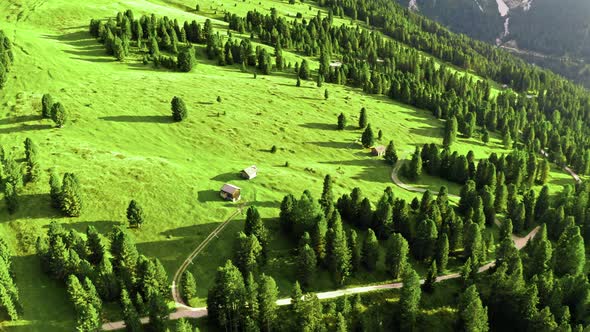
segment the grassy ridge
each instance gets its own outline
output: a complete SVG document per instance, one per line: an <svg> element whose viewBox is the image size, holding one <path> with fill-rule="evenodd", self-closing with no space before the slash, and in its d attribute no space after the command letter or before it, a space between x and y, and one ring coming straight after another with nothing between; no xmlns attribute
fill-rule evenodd
<svg viewBox="0 0 590 332"><path fill-rule="evenodd" d="M220 18L222 9L241 14L256 7L260 12L276 6L280 15L291 16L300 11L305 17L315 15L319 9L310 3L291 5L277 1L203 1L201 12L195 13L190 1L127 0L67 1L11 0L0 4L0 12L6 19L0 25L15 43L15 61L10 82L0 93L4 106L0 111L0 143L18 158L24 157L22 143L27 136L38 144L43 172L40 181L23 189L18 213L8 216L2 200L0 207L0 235L9 240L17 255L15 264L25 309L24 326L9 329L32 331L71 331L73 312L63 289L40 273L37 259L33 257L35 237L44 233L50 221L56 220L78 230L94 225L102 232L125 220L125 208L132 197L143 206L147 220L141 231L134 233L140 252L159 258L171 275L184 259L215 226L233 212L234 205L219 200L217 192L223 183L231 182L243 188L244 199L257 205L273 230L277 229L272 219L278 215L278 206L284 194L293 193L297 196L306 188L319 197L323 175L330 173L335 181L335 194L340 195L357 186L375 202L387 186L393 186L389 177L391 170L383 161L372 157L355 142L362 133L354 127L360 107L366 107L374 130L384 130L383 145L393 138L401 158L408 156L415 145L441 141L442 124L427 112L394 102L383 96L369 96L356 89L328 84L318 89L313 82L304 82L300 88L295 87L295 75L289 72L257 77L241 72L237 66L219 67L207 60L200 49L197 67L189 74L155 70L132 58L123 63L116 62L86 31L90 18L107 18L130 7L136 15L154 13L179 19L204 21L206 17ZM50 208L47 181L50 167L59 172L74 171L82 184L85 207L81 218L66 219ZM218 265L231 256L231 241L242 225L243 216L231 224L191 266L198 283L201 304ZM53 129L51 121L39 119L41 94L48 92L66 107L70 120L64 129ZM288 258L289 243L278 235L272 245L278 259L269 266L284 293L294 278L278 258ZM461 154L473 149L478 157L505 152L496 136L484 147L477 139L459 140L456 148ZM189 109L189 119L181 123L171 123L170 101L174 95L183 97ZM236 174L239 170L255 163L260 171L259 177L249 182L239 179ZM347 115L351 129L336 131L336 117L341 111ZM325 275L320 275L317 289L333 287ZM222 34L228 26L218 19L212 22ZM413 194L394 188L398 197L413 199ZM297 54L284 52L288 62L302 58ZM267 152L273 144L280 149L275 155ZM330 99L324 100L324 88L330 89ZM310 58L312 69L318 64ZM217 95L224 100L216 103Z"/></svg>

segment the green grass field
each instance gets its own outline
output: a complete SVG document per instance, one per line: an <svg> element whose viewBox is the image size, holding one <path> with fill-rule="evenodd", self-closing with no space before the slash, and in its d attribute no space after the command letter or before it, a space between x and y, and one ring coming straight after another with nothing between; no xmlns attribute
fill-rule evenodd
<svg viewBox="0 0 590 332"><path fill-rule="evenodd" d="M393 139L401 158L407 158L417 144L440 143L443 123L426 112L397 103L384 96L369 96L356 89L328 84L319 89L310 80L297 89L294 74L287 72L264 76L241 72L237 66L218 67L206 59L201 50L197 65L191 73L179 73L153 69L133 57L121 64L104 53L104 48L87 33L87 25L91 18L108 18L128 8L139 14L155 13L183 20L214 18L214 27L224 34L228 25L220 19L222 10L243 14L254 8L263 12L274 6L281 15L293 16L299 11L306 17L317 14L318 8L311 2L288 5L286 1L263 0L202 1L200 13L194 13L194 1L166 0L72 1L9 0L0 2L0 12L4 18L0 26L14 42L15 60L8 84L0 93L3 103L0 113L0 144L17 158L23 158L23 140L29 136L38 144L43 172L39 182L25 186L20 196L20 210L11 216L0 202L0 236L8 240L16 255L14 262L25 313L23 320L3 325L10 331L67 331L73 329L73 309L68 302L64 288L41 273L34 247L37 236L44 234L52 219L79 231L91 224L104 232L125 221L125 210L130 199L137 199L144 209L147 220L142 230L133 232L141 253L159 258L171 276L186 257L215 226L234 211L235 205L219 200L218 189L228 181L243 188L243 198L260 209L275 237L272 246L275 258L267 268L277 280L282 293L286 293L293 281L289 243L280 237L275 219L282 196L291 193L299 196L306 188L319 197L324 175L331 174L335 181L335 195L342 195L358 185L375 203L387 186L392 186L398 197L410 199L415 195L395 187L390 179L391 168L355 143L362 132L355 127L360 107L367 107L371 127L384 133L382 145ZM197 280L199 295L194 304L202 304L217 267L231 256L231 242L244 223L241 215L194 262L190 268ZM81 218L64 218L50 207L48 179L51 168L59 172L76 172L82 186L85 206ZM40 118L40 100L43 93L50 93L66 107L70 120L65 128L55 129L51 122ZM462 154L474 149L478 158L505 151L495 135L486 147L478 139L460 140L455 148ZM170 101L174 95L183 97L189 109L188 121L172 123L170 113ZM259 167L259 176L251 181L240 180L236 173L253 163ZM336 131L336 117L341 111L348 117L349 129ZM354 283L384 281L384 275L364 275ZM316 289L333 287L327 275L319 275ZM557 171L551 176L556 185L567 184L567 176ZM296 62L301 56L287 53L287 61ZM438 180L430 183L435 191L444 181ZM324 88L329 89L330 99L324 100ZM276 155L269 152L272 145L279 147ZM457 192L458 185L447 184L452 192ZM337 23L350 24L350 20L340 19Z"/></svg>

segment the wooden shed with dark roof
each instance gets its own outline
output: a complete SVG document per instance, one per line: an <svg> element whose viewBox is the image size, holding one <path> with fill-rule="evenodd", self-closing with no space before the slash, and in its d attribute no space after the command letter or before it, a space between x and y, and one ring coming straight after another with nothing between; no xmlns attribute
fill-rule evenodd
<svg viewBox="0 0 590 332"><path fill-rule="evenodd" d="M223 199L234 202L240 200L241 196L241 188L238 187L231 184L224 184L220 191L220 195Z"/></svg>
<svg viewBox="0 0 590 332"><path fill-rule="evenodd" d="M371 150L371 154L374 156L382 156L385 154L386 148L385 146L381 145L370 148L372 149Z"/></svg>

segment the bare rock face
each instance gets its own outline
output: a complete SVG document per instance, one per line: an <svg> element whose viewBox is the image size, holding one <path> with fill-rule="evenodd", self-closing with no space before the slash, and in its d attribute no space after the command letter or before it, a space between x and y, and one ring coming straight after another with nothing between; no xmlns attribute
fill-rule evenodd
<svg viewBox="0 0 590 332"><path fill-rule="evenodd" d="M533 1L534 0L503 0L510 9L523 8L524 10L528 10L530 7Z"/></svg>

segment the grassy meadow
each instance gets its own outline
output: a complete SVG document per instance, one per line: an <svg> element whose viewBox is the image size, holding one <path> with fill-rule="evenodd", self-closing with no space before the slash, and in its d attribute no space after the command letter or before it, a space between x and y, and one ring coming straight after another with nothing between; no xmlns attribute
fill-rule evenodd
<svg viewBox="0 0 590 332"><path fill-rule="evenodd" d="M362 132L356 127L359 110L366 107L373 130L383 130L382 144L394 140L400 158L408 158L416 144L441 143L443 123L427 112L395 102L384 96L365 95L360 89L327 84L318 89L312 80L295 87L296 77L291 70L267 76L241 72L238 66L220 67L206 59L203 49L199 50L198 63L190 74L155 69L132 57L122 63L105 54L104 47L89 35L87 25L91 18L105 19L130 8L137 15L154 13L183 21L213 19L214 28L225 34L228 25L221 20L223 10L242 15L253 9L264 12L273 7L282 15L293 17L300 11L305 18L315 15L319 9L311 2L289 5L286 0L200 1L201 12L194 12L194 1L168 0L119 0L73 1L7 0L0 3L1 27L14 42L15 59L7 86L0 91L0 144L17 159L24 158L23 142L28 136L38 145L43 172L39 181L24 187L20 195L20 208L16 214L9 215L0 200L0 236L8 241L15 253L14 263L25 314L21 321L3 324L6 331L69 331L73 329L74 313L63 286L44 275L34 254L36 237L45 233L50 222L55 221L81 231L91 224L106 233L113 225L125 223L125 210L130 199L136 199L144 209L147 220L140 231L132 231L141 253L160 258L171 277L184 259L216 225L233 213L236 205L219 200L218 189L228 181L242 188L244 200L258 207L274 235L270 262L266 270L276 278L282 294L287 294L295 276L290 244L278 231L276 219L283 196L292 192L297 198L306 188L319 198L324 175L331 174L335 182L334 191L338 196L358 186L375 203L387 186L392 186L398 197L410 199L415 195L394 186L390 178L391 168L357 143ZM232 239L243 226L243 215L230 223L224 232L190 265L200 291L194 305L203 305L207 289L212 283L216 268L232 255ZM84 208L81 218L65 218L50 207L48 179L50 170L76 173L83 189ZM40 119L41 95L49 93L66 108L70 119L64 128L56 129L50 120ZM454 148L462 154L474 149L477 158L505 151L498 137L494 136L486 147L479 139L460 139ZM173 96L183 97L189 109L188 119L180 123L172 122L169 103ZM441 184L448 185L451 193L458 193L458 185L425 176L419 184L437 191ZM253 164L258 166L260 176L250 181L241 180L236 173ZM386 281L387 275L367 273L350 282L356 284ZM318 275L317 290L334 288L326 273ZM555 188L567 183L568 176L557 170L551 175ZM336 131L336 117L341 111L348 117L348 129ZM301 55L284 52L287 62L301 61ZM349 19L336 19L337 24L351 24ZM316 59L308 58L312 68L317 67ZM279 149L275 154L269 152L273 144ZM324 100L324 88L329 90L329 99Z"/></svg>

